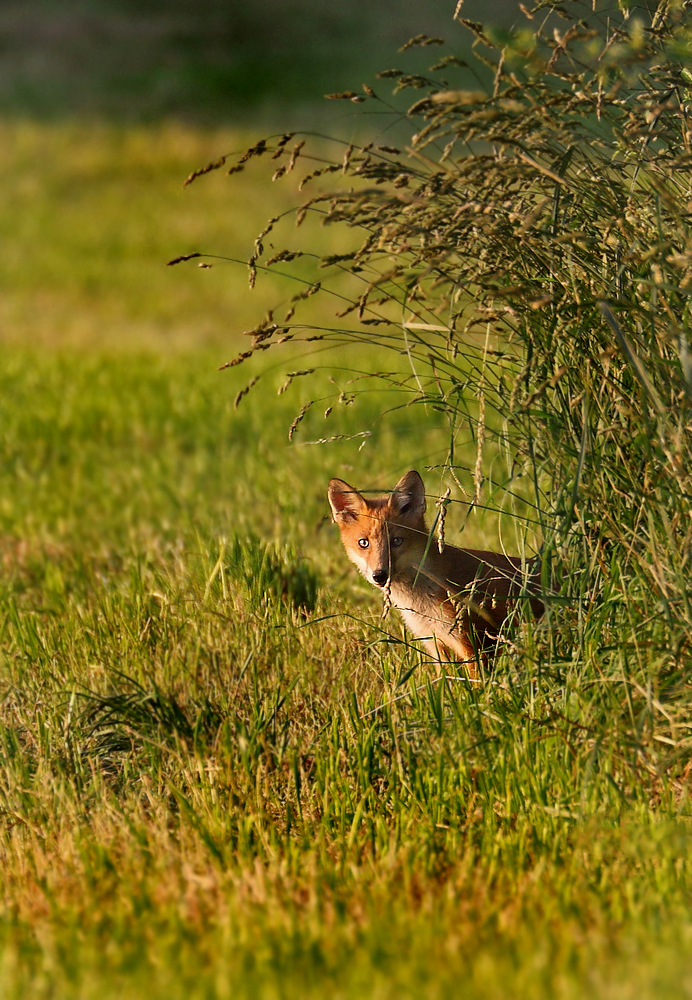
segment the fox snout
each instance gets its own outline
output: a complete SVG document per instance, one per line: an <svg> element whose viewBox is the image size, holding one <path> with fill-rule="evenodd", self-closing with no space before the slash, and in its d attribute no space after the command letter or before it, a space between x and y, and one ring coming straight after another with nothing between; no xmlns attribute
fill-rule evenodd
<svg viewBox="0 0 692 1000"><path fill-rule="evenodd" d="M389 571L385 568L378 568L372 572L372 580L377 586L382 587L386 584L389 576Z"/></svg>

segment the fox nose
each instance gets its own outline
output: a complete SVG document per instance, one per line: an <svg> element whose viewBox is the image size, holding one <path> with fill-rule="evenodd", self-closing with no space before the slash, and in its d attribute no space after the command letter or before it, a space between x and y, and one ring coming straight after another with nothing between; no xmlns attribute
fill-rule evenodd
<svg viewBox="0 0 692 1000"><path fill-rule="evenodd" d="M380 568L372 572L372 576L374 583L379 586L384 586L388 578L388 570Z"/></svg>

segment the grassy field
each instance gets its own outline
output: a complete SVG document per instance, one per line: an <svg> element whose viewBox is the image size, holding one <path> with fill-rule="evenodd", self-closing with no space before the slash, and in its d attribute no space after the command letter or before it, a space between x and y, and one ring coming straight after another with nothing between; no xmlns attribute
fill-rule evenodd
<svg viewBox="0 0 692 1000"><path fill-rule="evenodd" d="M0 229L8 249L0 287L2 294L0 318L3 339L27 344L87 346L113 350L124 348L199 349L204 343L224 344L254 322L266 303L282 295L279 281L268 279L266 300L247 295L247 271L236 265L219 263L202 273L194 265L170 271L163 265L177 255L198 250L248 259L255 236L269 214L277 214L288 205L283 188L260 187L255 180L214 174L186 190L181 186L189 171L228 150L246 148L252 136L227 130L206 132L175 125L136 128L72 123L50 126L21 122L1 125L3 152L0 156L0 173L6 194L0 213Z"/></svg>
<svg viewBox="0 0 692 1000"><path fill-rule="evenodd" d="M326 517L325 484L332 474L384 489L408 468L434 465L446 441L433 413L421 429L419 410L402 409L380 422L384 399L374 393L324 419L316 407L289 444L286 430L306 397L299 379L290 392L275 396L296 358L274 359L264 369L215 371L241 345L238 333L287 289L265 281L249 297L242 267L164 269L167 258L201 248L244 258L270 207L265 185L213 175L182 193L180 183L191 168L247 137L171 128L155 131L4 126L2 231L11 238L2 283L0 522L2 706L0 710L0 991L7 998L443 997L640 998L692 996L689 802L684 787L618 785L607 745L576 754L576 743L590 739L583 677L598 666L598 648L567 656L526 625L483 683L474 686L421 660L395 619L381 619L376 597L348 566ZM466 545L498 539L497 518L475 515L463 532ZM260 370L263 381L235 408L236 393ZM371 435L309 446L315 438L366 431ZM324 407L340 392L324 373ZM456 513L447 536L456 541L462 518Z"/></svg>

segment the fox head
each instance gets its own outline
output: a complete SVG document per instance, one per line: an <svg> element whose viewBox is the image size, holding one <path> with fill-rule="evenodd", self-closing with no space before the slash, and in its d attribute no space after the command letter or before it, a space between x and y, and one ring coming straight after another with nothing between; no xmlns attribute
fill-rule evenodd
<svg viewBox="0 0 692 1000"><path fill-rule="evenodd" d="M338 525L347 555L369 581L380 588L397 579L408 568L417 567L425 552L427 533L424 518L426 504L424 483L417 471L409 471L400 479L390 496L368 501L356 490L340 479L332 479L329 483L328 496L334 520Z"/></svg>

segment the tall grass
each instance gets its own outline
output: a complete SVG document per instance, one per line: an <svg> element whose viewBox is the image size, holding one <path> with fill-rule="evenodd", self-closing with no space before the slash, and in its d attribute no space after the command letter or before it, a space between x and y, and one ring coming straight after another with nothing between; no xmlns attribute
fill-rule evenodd
<svg viewBox="0 0 692 1000"><path fill-rule="evenodd" d="M653 14L574 0L566 5L540 1L526 14L526 24L508 33L457 17L474 37L476 89L468 89L469 67L451 51L442 51L427 75L387 69L378 86L331 96L379 108L388 124L366 145L343 143L340 155L307 165L300 187L336 175L336 181L295 206L296 225L308 217L353 231L360 245L340 256L322 256L312 282L287 312L271 314L256 328L252 350L265 350L287 339L387 348L409 364L408 374L381 373L407 393L424 423L426 411L443 412L449 427L444 471L468 508L495 507L526 523L524 539L540 548L549 625L543 635L517 651L524 676L536 676L550 732L566 731L583 775L603 768L625 799L643 783L653 795L684 792L689 758L689 639L692 629L689 557L692 534L690 429L692 381L688 347L690 258L690 32L686 3L660 3ZM340 285L336 324L317 330L293 315L307 294L333 295L327 276L333 271L352 280L348 295ZM276 180L292 170L309 149L298 135L255 145L238 164L271 153ZM264 243L279 221L274 219L257 240L249 265L252 279L266 256ZM394 95L416 89L416 102L400 110L382 93L395 80ZM441 40L418 36L407 46L440 46Z"/></svg>

